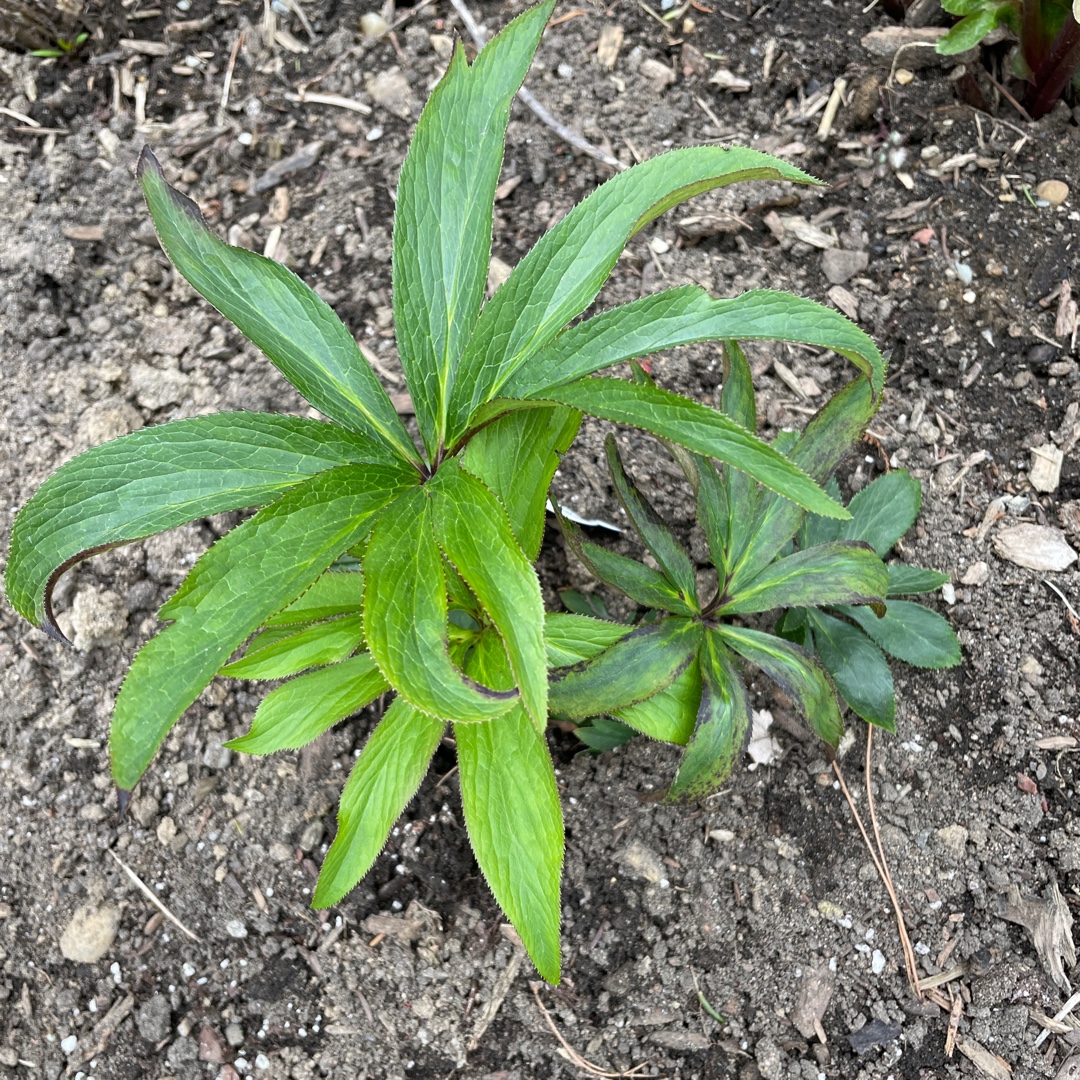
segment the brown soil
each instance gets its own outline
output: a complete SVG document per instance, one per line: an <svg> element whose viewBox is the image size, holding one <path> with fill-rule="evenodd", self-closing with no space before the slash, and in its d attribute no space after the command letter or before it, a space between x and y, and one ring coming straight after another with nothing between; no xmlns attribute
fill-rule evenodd
<svg viewBox="0 0 1080 1080"><path fill-rule="evenodd" d="M924 516L903 544L902 558L954 574L955 604L933 601L955 624L966 652L963 667L937 674L897 666L898 736L875 738L871 773L882 836L923 976L963 964L938 1000L959 1000L959 1042L1007 1061L1015 1079L1054 1075L1074 1039L1055 1035L1036 1049L1034 1010L1053 1015L1064 1001L1024 929L1000 917L1009 886L1038 898L1055 882L1070 907L1080 898L1080 818L1074 753L1035 745L1050 736L1077 736L1079 631L1044 577L1080 608L1080 571L1043 575L1000 560L987 537L972 535L992 499L1030 491L1031 449L1075 431L1080 375L1051 294L1072 271L1077 211L1036 205L1035 183L1080 176L1075 127L1065 106L1035 126L1018 119L978 68L961 80L932 65L885 91L889 63L864 52L859 39L885 18L860 2L708 5L685 10L697 27L674 40L640 4L572 11L546 35L528 85L554 113L625 160L719 136L783 154L831 184L808 192L759 183L704 198L661 219L633 241L599 303L604 306L692 280L723 296L766 284L826 300L823 255L767 215L810 220L867 263L835 294L893 356L883 410L842 478L853 490L891 463L924 480ZM553 1078L582 1075L562 1054L467 847L448 750L440 750L431 773L367 880L328 916L307 908L341 782L375 717L358 716L301 754L241 759L219 745L245 729L258 697L248 684L215 683L176 728L141 785L127 821L117 822L105 751L109 711L129 658L155 627L154 612L198 554L232 521L214 519L88 561L63 581L57 601L85 648L63 649L0 607L0 1071L27 1077L194 1077ZM130 36L172 46L167 57L121 51L60 64L7 55L0 62L3 103L41 126L2 116L0 533L41 480L75 452L144 425L218 409L305 410L275 371L176 276L158 248L132 178L144 142L230 239L260 248L278 223L288 263L319 290L374 353L391 390L404 391L390 326L390 222L397 174L416 109L440 68L440 38L459 26L450 6L435 2L376 44L359 38L356 6L320 0L303 5L313 36L293 13L276 16L286 44L267 50L260 3L194 1L129 24ZM721 794L686 810L648 800L674 771L673 749L640 741L596 759L579 753L572 736L552 733L567 822L563 986L539 995L568 1044L609 1071L684 1078L939 1078L977 1071L961 1050L945 1056L949 1013L908 991L893 912L822 753L761 679L754 703L777 714L783 757L768 768L740 769ZM610 174L516 108L503 177L521 180L497 205L495 255L512 265L552 221ZM805 416L846 375L835 358L787 348L751 349L766 435ZM561 501L588 516L620 520L601 462L602 424L589 424L556 479ZM627 463L663 512L688 531L692 510L672 468L652 441L620 432ZM652 365L661 384L713 402L720 375L716 348L683 348ZM81 964L63 958L59 939L82 907L119 923L101 960ZM1057 492L1037 497L1021 517L1056 525L1061 504L1080 498L1080 468L1073 438ZM814 968L836 981L818 1034L800 1034L796 1004ZM542 560L548 597L584 578L551 534ZM816 103L842 75L853 91L827 140L818 140ZM253 183L275 164L318 141L315 160L260 195ZM371 115L292 100L299 86L321 75L311 89L364 102ZM196 936L162 920L108 852L121 858ZM865 732L855 723L843 769L860 805ZM611 72L594 60L600 31L618 24L626 38ZM708 81L719 67L751 80L750 92L732 95ZM521 5L488 3L476 15L496 29ZM397 67L402 77L379 105L368 81ZM957 100L975 86L1001 115L995 119ZM224 69L242 31L227 108L219 115ZM875 164L887 136L900 140L905 161ZM988 564L985 584L960 583L976 562ZM777 373L778 361L802 380L798 396ZM666 87L646 59L671 67Z"/></svg>

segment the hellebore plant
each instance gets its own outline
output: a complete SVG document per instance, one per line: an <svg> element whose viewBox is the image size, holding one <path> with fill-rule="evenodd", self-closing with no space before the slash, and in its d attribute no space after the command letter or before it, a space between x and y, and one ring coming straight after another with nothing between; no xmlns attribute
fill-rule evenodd
<svg viewBox="0 0 1080 1080"><path fill-rule="evenodd" d="M470 840L485 877L545 979L559 979L559 897L563 836L556 780L546 744L549 665L575 661L581 630L558 615L546 620L534 563L541 544L547 486L584 413L648 430L693 453L722 461L751 488L776 493L776 505L846 520L847 512L818 485L824 474L758 440L744 421L661 389L594 374L626 360L682 344L712 339L773 338L830 348L856 364L868 400L883 388L883 360L869 338L834 310L772 290L717 301L695 286L669 290L568 325L591 305L629 239L662 213L696 194L741 180L815 181L784 162L754 151L706 146L677 150L630 168L599 187L543 237L485 305L494 201L511 103L528 70L555 1L549 0L516 18L469 66L460 45L423 111L400 175L393 235L393 302L398 350L414 406L420 444L415 443L349 331L307 285L280 264L218 240L191 201L170 186L149 149L140 157L138 176L163 247L180 274L260 349L329 422L254 413L217 414L153 426L81 454L48 479L15 520L6 575L7 597L28 620L59 637L51 599L58 576L89 555L217 512L262 507L207 550L159 613L166 626L139 650L116 701L109 743L113 775L124 804L171 728L217 672L248 679L292 678L266 696L247 734L229 744L251 754L300 747L388 690L396 696L370 736L342 793L337 837L327 855L313 900L317 908L336 904L367 873L451 725Z"/></svg>

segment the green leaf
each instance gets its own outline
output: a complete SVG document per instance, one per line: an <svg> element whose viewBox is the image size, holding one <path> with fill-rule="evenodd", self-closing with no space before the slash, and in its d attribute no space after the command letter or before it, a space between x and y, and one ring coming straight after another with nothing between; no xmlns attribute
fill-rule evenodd
<svg viewBox="0 0 1080 1080"><path fill-rule="evenodd" d="M66 569L88 555L220 512L264 505L307 478L344 463L390 461L388 452L370 440L325 423L289 417L247 413L225 413L177 421L137 431L79 455L58 469L40 488L15 519L4 585L12 605L34 625L52 625L51 589Z"/></svg>
<svg viewBox="0 0 1080 1080"><path fill-rule="evenodd" d="M751 717L747 693L735 664L717 630L711 629L706 632L700 652L701 694L694 733L686 749L676 778L667 794L667 801L698 799L713 793L728 779L749 738Z"/></svg>
<svg viewBox="0 0 1080 1080"><path fill-rule="evenodd" d="M993 5L993 0L941 0L941 6L947 13L961 17L973 14L988 7Z"/></svg>
<svg viewBox="0 0 1080 1080"><path fill-rule="evenodd" d="M596 655L631 631L633 627L580 615L550 612L545 619L545 641L549 666L557 667L568 666Z"/></svg>
<svg viewBox="0 0 1080 1080"><path fill-rule="evenodd" d="M482 50L470 68L459 40L447 70L431 94L418 123L400 175L393 232L393 304L400 357L412 397L421 436L433 459L446 433L446 412L455 370L481 309L490 258L494 198L503 156L503 145L511 104L528 71L555 0L547 0L515 19Z"/></svg>
<svg viewBox="0 0 1080 1080"><path fill-rule="evenodd" d="M896 596L909 595L934 591L950 580L950 575L924 568L899 564L888 564L887 568L889 580L887 596Z"/></svg>
<svg viewBox="0 0 1080 1080"><path fill-rule="evenodd" d="M823 670L801 647L762 632L740 627L724 625L717 630L726 643L742 657L758 667L788 695L807 719L815 734L835 750L843 731L841 717L833 690Z"/></svg>
<svg viewBox="0 0 1080 1080"><path fill-rule="evenodd" d="M705 455L711 456L747 473L785 498L824 516L847 518L847 512L825 494L801 469L771 447L715 410L659 388L608 378L591 377L553 390L550 396L555 400L597 417L642 428Z"/></svg>
<svg viewBox="0 0 1080 1080"><path fill-rule="evenodd" d="M604 717L597 717L575 728L574 734L586 745L592 754L600 754L627 743L637 734L633 728L619 721Z"/></svg>
<svg viewBox="0 0 1080 1080"><path fill-rule="evenodd" d="M553 765L542 733L536 729L520 704L488 724L455 724L462 801L470 842L479 865L499 905L515 927L538 972L548 983L557 984L560 976L560 884L563 855L563 821ZM508 688L514 682L500 640L488 632L470 657L469 670L477 680Z"/></svg>
<svg viewBox="0 0 1080 1080"><path fill-rule="evenodd" d="M815 606L843 603L868 603L884 599L888 578L885 566L870 548L857 541L836 541L791 554L771 564L719 609L722 615L743 614L768 611L780 607Z"/></svg>
<svg viewBox="0 0 1080 1080"><path fill-rule="evenodd" d="M595 299L629 239L656 217L697 194L741 180L778 179L814 184L813 178L784 162L750 149L700 146L673 151L639 164L613 177L575 207L533 247L484 309L462 359L452 398L450 429L452 442L464 433L473 410L493 397L510 376L530 360Z"/></svg>
<svg viewBox="0 0 1080 1080"><path fill-rule="evenodd" d="M389 689L389 685L375 666L370 654L363 653L355 657L294 678L267 694L256 710L250 730L244 735L225 744L229 749L258 755L299 748L309 743L337 723L360 710Z"/></svg>
<svg viewBox="0 0 1080 1080"><path fill-rule="evenodd" d="M691 661L701 636L700 624L690 619L669 617L633 631L592 659L552 672L549 690L550 712L574 718L584 718L625 708L652 696L671 684Z"/></svg>
<svg viewBox="0 0 1080 1080"><path fill-rule="evenodd" d="M713 524L710 529L717 534L711 543L723 543L723 561L713 565L724 568L725 576L730 573L740 549L741 538L754 519L762 491L748 474L728 467L722 474L722 486L725 494L722 503L716 493L712 495L718 512L722 504L727 520ZM727 341L723 348L723 383L719 407L724 414L753 434L757 431L756 403L751 370L744 352L736 341ZM703 509L699 502L699 520Z"/></svg>
<svg viewBox="0 0 1080 1080"><path fill-rule="evenodd" d="M722 579L726 577L731 525L729 503L729 484L725 482L738 477L745 481L748 489L754 485L745 474L732 469L730 475L722 479L709 459L696 455L698 482L696 513L698 522L704 532L713 564Z"/></svg>
<svg viewBox="0 0 1080 1080"><path fill-rule="evenodd" d="M870 337L839 312L804 298L773 290L751 291L732 299L715 299L699 286L684 286L642 298L604 312L567 329L520 368L496 392L505 397L545 397L549 390L625 361L689 343L717 340L774 340L802 343L832 350L850 360L871 379L876 394L882 391L885 363Z"/></svg>
<svg viewBox="0 0 1080 1080"><path fill-rule="evenodd" d="M899 600L889 600L885 617L879 618L869 609L858 607L838 607L839 611L854 621L887 653L914 666L932 669L939 669L958 665L962 659L958 640L946 620L940 615L915 602Z"/></svg>
<svg viewBox="0 0 1080 1080"><path fill-rule="evenodd" d="M409 486L411 470L381 466L340 466L304 481L223 537L199 559L174 597L161 609L161 618L177 620L150 640L137 654L117 699L110 738L113 777L121 791L132 790L172 726L233 652L276 611L300 594L345 550L370 528L372 517Z"/></svg>
<svg viewBox="0 0 1080 1080"><path fill-rule="evenodd" d="M843 538L847 523L810 514L805 516L798 533L800 547L807 548ZM835 476L831 476L823 486L825 491L841 502L841 491Z"/></svg>
<svg viewBox="0 0 1080 1080"><path fill-rule="evenodd" d="M560 599L564 607L569 611L578 615L587 616L598 619L611 620L612 617L608 611L603 599L595 594L584 593L576 589L561 589L559 593Z"/></svg>
<svg viewBox="0 0 1080 1080"><path fill-rule="evenodd" d="M538 557L545 525L545 508L552 479L561 459L576 435L581 423L581 413L561 407L553 407L545 409L524 410L503 416L482 429L470 440L462 457L462 463L468 471L481 478L506 508L514 535L525 554L532 562Z"/></svg>
<svg viewBox="0 0 1080 1080"><path fill-rule="evenodd" d="M696 576L693 564L669 527L626 475L613 435L609 433L605 439L605 452L615 491L631 522L646 546L656 559L667 579L680 595L685 605L695 612L699 611Z"/></svg>
<svg viewBox="0 0 1080 1080"><path fill-rule="evenodd" d="M446 461L427 485L436 540L453 566L478 599L504 643L525 710L542 733L547 723L547 678L544 639L544 609L539 580L531 564L517 544L504 508L482 481L460 467L456 460Z"/></svg>
<svg viewBox="0 0 1080 1080"><path fill-rule="evenodd" d="M815 481L825 483L843 456L860 436L878 407L866 377L858 376L836 393L811 420L789 455L791 462ZM736 592L768 565L795 534L804 516L803 510L792 502L765 492L759 498L752 524L739 527L732 563L731 589ZM834 518L841 516L831 511L820 516Z"/></svg>
<svg viewBox="0 0 1080 1080"><path fill-rule="evenodd" d="M985 8L963 18L954 26L936 43L936 51L942 55L956 55L975 47L1004 20L1003 11L1010 5L1000 4Z"/></svg>
<svg viewBox="0 0 1080 1080"><path fill-rule="evenodd" d="M266 620L266 627L286 627L308 623L361 611L364 593L364 578L361 573L353 571L336 571L331 569L319 577L308 589L289 605Z"/></svg>
<svg viewBox="0 0 1080 1080"><path fill-rule="evenodd" d="M372 533L364 565L366 581L364 613L367 644L380 669L398 692L416 708L445 719L486 720L505 713L517 696L517 691L495 691L472 682L452 662L448 653L447 596L441 554L433 533L430 491L424 486L401 498L391 513L381 516Z"/></svg>
<svg viewBox="0 0 1080 1080"><path fill-rule="evenodd" d="M417 791L445 730L445 721L431 717L412 707L401 697L395 699L367 741L342 791L337 834L324 860L311 905L318 910L335 905L365 876L385 844L391 828Z"/></svg>
<svg viewBox="0 0 1080 1080"><path fill-rule="evenodd" d="M279 679L294 675L308 668L337 663L350 655L363 641L363 622L361 616L353 615L327 622L318 623L288 637L255 650L248 650L242 658L221 668L221 675L252 680Z"/></svg>
<svg viewBox="0 0 1080 1080"><path fill-rule="evenodd" d="M832 677L839 691L851 709L865 721L895 732L895 696L893 680L887 660L879 648L871 642L861 630L824 613L808 612L814 650Z"/></svg>
<svg viewBox="0 0 1080 1080"><path fill-rule="evenodd" d="M649 738L678 745L686 745L693 733L702 690L702 682L699 664L693 660L668 686L651 697L613 713L618 719Z"/></svg>
<svg viewBox="0 0 1080 1080"><path fill-rule="evenodd" d="M209 229L197 205L166 182L157 159L145 146L138 161L137 174L163 248L178 271L202 296L254 343L313 406L346 428L369 435L388 445L407 462L419 463L419 456L392 402L348 330L326 303L284 265L243 248L226 245Z"/></svg>
<svg viewBox="0 0 1080 1080"><path fill-rule="evenodd" d="M920 510L922 493L920 482L905 470L895 470L879 477L856 494L848 504L851 520L845 523L842 535L847 538L866 542L883 558L913 524Z"/></svg>
<svg viewBox="0 0 1080 1080"><path fill-rule="evenodd" d="M677 588L659 571L641 562L610 551L588 541L574 524L559 514L559 522L568 545L581 562L600 580L618 589L642 606L659 609L682 615L692 615L698 606L691 608Z"/></svg>

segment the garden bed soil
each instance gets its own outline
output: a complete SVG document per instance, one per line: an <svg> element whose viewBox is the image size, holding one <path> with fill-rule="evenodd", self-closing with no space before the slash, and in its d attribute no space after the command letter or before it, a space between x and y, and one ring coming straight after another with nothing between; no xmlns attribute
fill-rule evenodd
<svg viewBox="0 0 1080 1080"><path fill-rule="evenodd" d="M772 710L780 757L752 771L743 763L718 795L686 808L654 801L676 768L676 750L642 740L593 758L567 733L551 731L566 820L562 986L540 987L480 876L463 827L451 748L444 748L368 879L328 914L308 908L342 780L376 718L370 709L299 753L250 760L220 747L248 725L261 688L217 681L176 727L119 822L105 751L109 712L131 654L156 628L154 612L196 558L237 516L203 521L87 561L60 582L57 609L80 648L64 648L0 608L0 1074L24 1077L332 1077L545 1080L583 1075L553 1034L607 1071L682 1078L905 1080L976 1075L1054 1076L1075 1041L1068 1033L1035 1039L1068 996L1004 899L1010 888L1041 906L1055 884L1068 911L1080 901L1080 804L1076 796L1080 630L1051 584L1080 608L1080 573L1025 570L997 555L994 536L1020 521L1065 527L1078 547L1077 370L1068 313L1055 292L1076 267L1077 198L1040 206L1036 184L1080 177L1077 130L1066 106L1033 126L1014 113L981 68L918 67L886 87L891 65L860 45L887 18L859 2L691 5L665 29L643 3L558 10L527 84L551 112L626 162L700 140L738 141L781 154L830 184L810 191L759 182L708 195L661 218L632 241L599 301L601 307L690 281L722 296L768 285L846 307L892 356L884 404L867 441L840 472L849 492L890 467L907 467L924 482L923 512L897 557L952 574L952 602L930 598L961 636L964 665L942 673L897 666L898 734L874 738L870 771L879 827L922 978L952 969L931 1000L910 993L892 907L822 750L764 679L751 681L755 708ZM78 451L146 425L222 409L307 411L274 369L180 280L160 252L132 175L144 143L225 236L261 250L266 244L325 296L364 344L393 393L404 392L390 324L390 230L395 184L410 129L460 21L442 0L405 16L392 38L362 39L355 5L317 0L274 17L283 35L268 49L261 3L195 0L129 21L128 36L169 48L164 56L104 45L72 63L3 56L0 197L0 533L47 474ZM515 107L495 220L494 256L511 267L551 223L611 173ZM798 424L847 376L839 360L803 349L751 346L764 434ZM585 516L621 522L601 459L605 424L589 422L555 480L559 499ZM655 441L620 430L624 458L646 492L703 556L685 487ZM660 384L714 403L721 370L717 346L691 346L652 361ZM551 531L541 561L547 600L587 579ZM865 819L865 726L854 722L840 764ZM1032 448L1066 449L1057 490L1031 490ZM848 88L829 135L817 135L836 78ZM476 5L488 29L501 27L521 4ZM191 933L168 921L134 884L126 865ZM371 109L296 100L303 86ZM978 531L992 501L1017 495L1003 518ZM751 87L733 94L712 80L721 68ZM957 95L979 92L997 115L980 114Z"/></svg>

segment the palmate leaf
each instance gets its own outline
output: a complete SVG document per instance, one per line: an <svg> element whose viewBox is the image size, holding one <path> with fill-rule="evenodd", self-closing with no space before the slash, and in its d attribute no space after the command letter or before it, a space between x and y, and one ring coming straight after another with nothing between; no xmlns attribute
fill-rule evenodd
<svg viewBox="0 0 1080 1080"><path fill-rule="evenodd" d="M339 466L305 481L223 537L199 559L176 594L159 612L163 619L176 620L150 640L138 653L117 698L110 737L113 778L123 792L132 790L172 726L227 659L265 620L307 588L337 557L371 527L372 517L414 482L415 472L403 466Z"/></svg>
<svg viewBox="0 0 1080 1080"><path fill-rule="evenodd" d="M549 708L553 713L579 719L616 711L651 697L671 684L692 660L701 636L701 625L693 619L670 617L632 631L592 659L552 672L549 688Z"/></svg>
<svg viewBox="0 0 1080 1080"><path fill-rule="evenodd" d="M364 563L366 583L364 602L365 630L369 649L386 678L412 706L441 718L472 721L489 720L509 710L517 691L497 691L471 681L453 663L448 652L447 593L441 553L433 532L433 517L431 493L424 486L399 499L392 514L384 515L374 527Z"/></svg>
<svg viewBox="0 0 1080 1080"><path fill-rule="evenodd" d="M327 622L322 622L298 631L283 639L266 643L260 648L247 650L242 658L223 667L220 674L232 677L252 680L285 678L311 667L333 664L346 658L363 642L363 621L361 615L351 615Z"/></svg>
<svg viewBox="0 0 1080 1080"><path fill-rule="evenodd" d="M697 194L741 180L773 179L815 184L811 177L790 165L753 150L702 146L672 151L633 167L610 179L575 207L533 247L484 309L463 356L451 400L449 436L452 443L464 433L474 410L497 394L501 385L544 347L595 299L629 239L656 217Z"/></svg>
<svg viewBox="0 0 1080 1080"><path fill-rule="evenodd" d="M889 599L885 616L880 618L866 608L842 606L836 609L860 626L885 652L916 667L937 669L955 666L961 662L960 646L955 634L942 616L915 602Z"/></svg>
<svg viewBox="0 0 1080 1080"><path fill-rule="evenodd" d="M884 600L888 577L885 565L869 547L857 541L836 541L793 553L772 563L720 608L722 615L743 614L768 611L776 608L833 604L863 604Z"/></svg>
<svg viewBox="0 0 1080 1080"><path fill-rule="evenodd" d="M879 477L855 494L847 506L852 518L843 525L841 535L849 539L865 541L883 558L908 530L917 518L921 505L922 490L920 482L905 470L894 470Z"/></svg>
<svg viewBox="0 0 1080 1080"><path fill-rule="evenodd" d="M495 897L515 928L541 976L553 984L560 978L560 884L563 855L563 821L553 765L544 738L519 704L490 724L454 724L463 808L470 841L479 865ZM514 682L499 636L485 631L466 664L474 678L491 685L509 687Z"/></svg>
<svg viewBox="0 0 1080 1080"><path fill-rule="evenodd" d="M400 175L393 232L393 307L400 355L424 443L433 458L446 432L446 411L456 366L481 309L490 256L494 197L500 171L511 102L525 78L555 0L547 0L515 19L484 48L470 68L459 41L447 70L429 98L418 123Z"/></svg>
<svg viewBox="0 0 1080 1080"><path fill-rule="evenodd" d="M342 720L370 704L376 698L390 689L368 652L294 678L267 694L258 707L249 732L223 745L230 749L251 754L264 754L301 748Z"/></svg>
<svg viewBox="0 0 1080 1080"><path fill-rule="evenodd" d="M685 286L648 296L604 312L567 329L494 390L503 397L543 397L552 389L625 361L689 343L718 340L773 340L794 342L828 348L847 358L869 377L876 394L880 393L884 379L884 361L873 340L843 315L811 300L773 290L751 291L731 299L715 299L698 286Z"/></svg>
<svg viewBox="0 0 1080 1080"><path fill-rule="evenodd" d="M881 651L860 629L822 612L808 611L807 618L813 648L836 684L838 690L852 710L864 720L890 731L895 731L895 695L894 684L887 660Z"/></svg>
<svg viewBox="0 0 1080 1080"><path fill-rule="evenodd" d="M149 148L144 148L138 161L137 175L164 250L183 278L258 347L307 400L329 418L351 430L367 434L388 445L403 459L418 464L419 456L390 399L346 327L320 297L282 264L245 249L224 244L208 227L196 203L166 183L160 165Z"/></svg>
<svg viewBox="0 0 1080 1080"><path fill-rule="evenodd" d="M696 574L691 560L669 527L628 478L623 468L614 437L609 433L605 439L605 451L610 473L616 493L631 522L646 546L656 559L668 581L675 587L684 604L693 611L699 611Z"/></svg>
<svg viewBox="0 0 1080 1080"><path fill-rule="evenodd" d="M728 646L742 657L758 667L790 697L806 718L815 734L833 748L837 746L843 730L839 709L833 691L823 670L802 648L772 635L746 628L724 625L717 628L717 632Z"/></svg>
<svg viewBox="0 0 1080 1080"><path fill-rule="evenodd" d="M590 377L555 389L548 395L551 399L597 417L642 428L698 453L715 458L747 473L768 488L801 507L826 516L847 519L847 511L826 495L800 467L716 410L656 387L635 384L612 378Z"/></svg>
<svg viewBox="0 0 1080 1080"><path fill-rule="evenodd" d="M699 654L701 693L694 733L688 744L675 780L667 794L668 801L699 799L712 793L729 777L748 740L750 732L750 711L747 693L735 664L718 630L707 629Z"/></svg>
<svg viewBox="0 0 1080 1080"><path fill-rule="evenodd" d="M34 625L52 624L49 595L62 572L82 557L217 513L268 504L298 483L325 470L352 462L389 462L391 458L385 446L326 423L290 417L236 412L186 419L144 429L85 452L60 467L39 489L15 519L4 585L12 605Z"/></svg>
<svg viewBox="0 0 1080 1080"><path fill-rule="evenodd" d="M326 908L338 903L365 876L385 844L391 828L417 791L445 730L446 722L423 713L398 696L393 702L367 741L343 789L338 816L338 831L323 863L312 903L316 909Z"/></svg>
<svg viewBox="0 0 1080 1080"><path fill-rule="evenodd" d="M483 483L452 460L443 464L426 487L431 497L431 511L435 537L447 558L478 599L504 643L523 706L540 733L545 729L547 720L547 678L544 639L544 611L540 584L534 569L517 544L504 508Z"/></svg>

